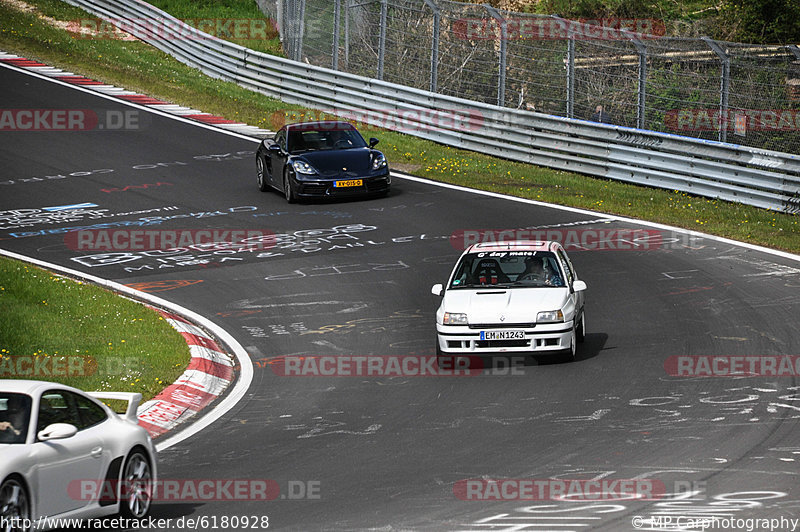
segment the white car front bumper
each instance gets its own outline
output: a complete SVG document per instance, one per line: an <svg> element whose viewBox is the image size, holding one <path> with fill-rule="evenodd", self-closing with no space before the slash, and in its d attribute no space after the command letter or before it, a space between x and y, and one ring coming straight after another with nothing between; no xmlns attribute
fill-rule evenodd
<svg viewBox="0 0 800 532"><path fill-rule="evenodd" d="M492 324L488 325L454 326L437 324L437 336L439 351L445 354L483 355L513 353L543 354L560 352L570 348L574 332L572 320L563 323L512 325ZM523 338L498 339L485 339L491 338L493 334L502 331L515 331L517 336L522 333Z"/></svg>

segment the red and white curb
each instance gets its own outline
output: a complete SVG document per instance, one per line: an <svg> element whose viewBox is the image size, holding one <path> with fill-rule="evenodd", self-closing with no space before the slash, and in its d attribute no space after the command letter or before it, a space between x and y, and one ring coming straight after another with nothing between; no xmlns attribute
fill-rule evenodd
<svg viewBox="0 0 800 532"><path fill-rule="evenodd" d="M184 336L189 347L191 356L190 363L180 378L151 400L142 404L137 411L138 422L155 438L162 435L156 448L161 450L180 442L198 432L215 421L244 395L252 379L252 365L246 352L229 334L205 318L154 296L138 291L117 283L0 249L0 254L29 262L54 271L60 271L74 277L85 279L123 294L127 294L164 308L173 308L216 333L234 352L228 353L200 327L177 314L151 307ZM229 134L239 134L250 138L272 134L265 130L185 107L170 104L151 97L109 85L0 50L0 62L32 73L103 94L104 97L110 97L202 123L203 127L219 127ZM210 405L209 412L196 422L174 434L166 435ZM236 378L235 370L239 372L238 380L226 397L216 402Z"/></svg>
<svg viewBox="0 0 800 532"><path fill-rule="evenodd" d="M174 328L183 336L189 347L191 355L190 363L180 378L166 388L154 398L142 404L137 411L139 422L154 438L164 434L195 415L219 397L234 379L234 365L231 359L212 337L200 328L178 315L154 308Z"/></svg>
<svg viewBox="0 0 800 532"><path fill-rule="evenodd" d="M88 78L32 60L12 54L0 51L0 62L31 71L69 84L78 85L86 89L100 93L133 103L230 131L249 136L263 138L273 135L272 131L230 120L194 109L174 104Z"/></svg>
<svg viewBox="0 0 800 532"><path fill-rule="evenodd" d="M143 303L158 312L183 335L189 346L191 357L189 365L178 380L153 399L141 405L137 413L142 425L153 436L163 435L157 439L156 447L159 452L183 441L200 432L219 419L239 402L247 393L253 378L253 365L249 354L230 333L204 316L177 304L113 281L0 248L0 255L33 264L51 271L100 286ZM201 417L169 434L164 433L194 416L204 407L206 407ZM214 338L209 335L206 330L211 331L228 350L223 350Z"/></svg>

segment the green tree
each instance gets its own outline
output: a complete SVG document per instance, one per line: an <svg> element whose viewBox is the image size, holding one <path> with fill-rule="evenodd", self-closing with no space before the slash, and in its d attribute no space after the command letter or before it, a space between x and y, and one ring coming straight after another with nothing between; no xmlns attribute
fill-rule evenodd
<svg viewBox="0 0 800 532"><path fill-rule="evenodd" d="M725 0L721 12L723 24L731 33L727 39L747 42L766 43L793 44L800 43L800 3L796 0Z"/></svg>

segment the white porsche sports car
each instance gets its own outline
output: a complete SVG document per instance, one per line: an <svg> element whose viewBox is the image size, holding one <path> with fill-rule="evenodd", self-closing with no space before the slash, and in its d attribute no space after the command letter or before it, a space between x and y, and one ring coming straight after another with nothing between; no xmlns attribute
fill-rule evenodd
<svg viewBox="0 0 800 532"><path fill-rule="evenodd" d="M437 355L456 356L523 353L528 354L560 354L571 360L575 357L577 342L583 341L585 333L584 298L586 283L579 279L563 247L557 242L510 241L506 242L473 244L464 251L454 269L447 285L437 284L432 287L432 293L443 297L436 315Z"/></svg>
<svg viewBox="0 0 800 532"><path fill-rule="evenodd" d="M26 380L0 380L0 530L40 530L57 526L52 519L94 518L118 513L127 518L142 518L148 514L152 498L152 489L156 481L156 451L148 432L137 423L136 411L142 395L137 393L83 392L74 388L50 382ZM124 416L118 414L97 399L126 400L129 405Z"/></svg>

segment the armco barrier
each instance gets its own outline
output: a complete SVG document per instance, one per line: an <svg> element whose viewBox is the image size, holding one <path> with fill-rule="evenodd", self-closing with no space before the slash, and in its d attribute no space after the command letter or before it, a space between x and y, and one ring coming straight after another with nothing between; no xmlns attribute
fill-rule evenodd
<svg viewBox="0 0 800 532"><path fill-rule="evenodd" d="M387 114L402 117L405 123L420 126L403 128L410 134L451 146L477 151L509 159L621 181L674 190L791 213L800 213L800 156L791 154L649 131L584 121L501 107L443 95L297 62L251 50L201 32L148 4L137 0L64 0L112 22L123 20L126 29L135 28L137 37L212 77L236 82L245 87L285 101L311 108L353 113L366 109L380 109L382 116L376 119L368 116L362 121L380 126ZM424 117L444 110L472 114L468 126L439 124L432 129ZM153 21L159 21L157 33L147 33Z"/></svg>

